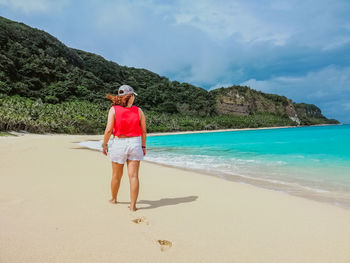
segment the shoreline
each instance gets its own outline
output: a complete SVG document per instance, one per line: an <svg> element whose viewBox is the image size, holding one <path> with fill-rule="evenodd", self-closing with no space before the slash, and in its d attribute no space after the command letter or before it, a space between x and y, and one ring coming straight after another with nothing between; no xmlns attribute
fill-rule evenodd
<svg viewBox="0 0 350 263"><path fill-rule="evenodd" d="M220 172L209 169L193 168L155 161L146 159L145 162L170 168L181 169L179 170L195 172L199 174L203 174L238 183L248 184L256 187L284 193L288 195L305 198L306 199L329 204L345 209L350 210L350 198L344 193L335 192L327 188L323 188L319 186L306 185L297 181L292 182L274 179L261 178L244 174L235 173L235 174ZM253 129L236 129L213 131L210 132L234 131L259 130L287 128L294 128L294 126L290 127L268 127ZM188 132L176 133L178 132L160 134L156 134L153 136L159 136L168 135L200 133L205 133L208 131L199 131L195 132ZM84 141L78 143L81 147L92 151L92 145L84 145ZM328 125L315 125L318 126L330 126Z"/></svg>
<svg viewBox="0 0 350 263"><path fill-rule="evenodd" d="M350 206L343 204L338 200L334 199L337 197L324 196L318 195L319 191L324 192L329 190L317 189L308 187L300 185L297 186L300 188L308 188L309 192L298 188L289 186L292 183L287 183L283 182L279 183L252 177L244 175L236 174L223 174L219 172L211 172L204 170L198 169L194 169L178 166L160 163L155 162L146 160L142 161L153 164L158 166L162 166L167 168L178 169L183 171L192 172L200 175L204 175L214 177L224 181L236 183L240 184L244 184L255 187L261 189L269 190L295 197L301 198L334 206L345 210L350 211ZM89 150L98 151L89 148L84 149Z"/></svg>
<svg viewBox="0 0 350 263"><path fill-rule="evenodd" d="M217 178L224 181L242 184L246 184L255 187L259 189L271 190L276 192L285 194L289 195L293 197L297 197L322 203L334 206L343 209L350 211L350 206L341 203L333 197L327 196L329 197L318 195L319 191L327 191L322 189L313 189L307 186L309 192L297 188L293 188L287 185L291 183L280 182L280 184L271 181L238 174L225 174L218 172L210 172L206 170L202 169L197 169L167 164L146 160L142 160L144 162L158 166L167 168L176 169L183 171L195 173L199 175L204 175ZM99 150L90 148L85 146L79 145L81 149L96 152L100 152ZM305 188L305 186L297 185L301 188Z"/></svg>
<svg viewBox="0 0 350 263"><path fill-rule="evenodd" d="M252 177L242 174L223 174L219 172L215 172L202 169L197 169L156 162L148 160L144 160L145 162L156 165L180 170L214 177L226 181L253 186L261 189L265 189L274 191L289 195L327 204L341 208L341 209L350 210L349 202L342 203L341 197L337 196L335 192L330 192L328 190L313 188L306 186L296 184L295 186L291 186L290 183L266 180ZM184 134L209 133L239 131L247 131L262 130L275 129L324 126L343 125L345 124L319 124L321 125L299 126L288 126L268 127L254 128L232 129L214 130L196 131L176 132L154 133L148 134L149 137L156 136L160 136ZM18 136L32 135L30 136L56 136L63 137L78 136L85 139L73 142L79 145L81 149L100 152L99 150L90 148L88 146L82 145L79 143L86 142L85 137L91 139L87 141L101 141L104 135L82 135L60 134L40 134L24 133L12 132L10 136L11 138L15 134ZM325 191L330 193L327 196L322 196L319 192L324 192ZM0 136L3 138L8 137L8 136Z"/></svg>
<svg viewBox="0 0 350 263"><path fill-rule="evenodd" d="M200 169L194 169L168 164L160 163L152 161L144 160L145 162L161 166L192 172L199 174L204 174L208 176L211 176L228 181L250 185L258 188L272 190L272 191L281 192L288 195L302 198L332 205L343 209L350 210L350 207L344 204L338 202L337 197L333 195L335 193L330 192L330 196L326 197L318 194L318 190L323 190L307 187L309 191L303 190L301 189L306 187L299 184L299 188L295 187L294 188L283 184L275 182L270 182L270 181L239 174L230 174L228 175ZM232 129L212 130L192 131L176 132L154 133L147 134L148 137L157 136L175 135L184 134L209 133L239 131L247 131L291 128L323 126L344 125L347 124L318 124L320 125L300 126L288 126L268 127L254 128ZM100 141L103 137L103 135L82 135L60 134L38 134L14 132L10 132L9 136L0 136L0 138L13 137L13 135L20 136L24 136L28 135L35 136L56 136L63 137L78 136L85 139L73 142L77 144L86 141L85 137L91 139L87 141ZM86 146L80 145L81 149L93 151L100 151Z"/></svg>

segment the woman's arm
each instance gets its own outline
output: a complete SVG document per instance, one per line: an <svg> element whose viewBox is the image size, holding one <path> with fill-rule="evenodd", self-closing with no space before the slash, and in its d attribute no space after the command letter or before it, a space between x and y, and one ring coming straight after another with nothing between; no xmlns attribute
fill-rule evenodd
<svg viewBox="0 0 350 263"><path fill-rule="evenodd" d="M139 107L140 124L142 131L142 149L145 156L146 154L146 139L147 135L146 120L145 116L142 110Z"/></svg>
<svg viewBox="0 0 350 263"><path fill-rule="evenodd" d="M112 133L114 125L115 119L115 112L113 107L111 107L108 114L108 118L106 128L105 127L104 140L102 146L103 150L103 154L107 155L108 151L108 142Z"/></svg>

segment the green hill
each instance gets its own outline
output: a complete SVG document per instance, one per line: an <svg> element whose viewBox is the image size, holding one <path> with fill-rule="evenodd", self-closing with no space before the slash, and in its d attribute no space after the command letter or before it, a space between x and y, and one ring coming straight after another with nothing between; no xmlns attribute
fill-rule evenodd
<svg viewBox="0 0 350 263"><path fill-rule="evenodd" d="M149 131L161 131L251 127L327 123L335 123L336 121L326 119L315 105L295 104L286 98L281 96L259 92L246 87L235 86L210 92L190 84L173 81L147 70L121 66L98 55L67 47L57 39L46 32L0 17L0 130L27 130L33 132L96 133L102 132L106 116L106 111L111 104L104 98L107 93L116 93L120 84L130 84L139 94L135 103L146 112ZM313 114L313 106L319 114Z"/></svg>

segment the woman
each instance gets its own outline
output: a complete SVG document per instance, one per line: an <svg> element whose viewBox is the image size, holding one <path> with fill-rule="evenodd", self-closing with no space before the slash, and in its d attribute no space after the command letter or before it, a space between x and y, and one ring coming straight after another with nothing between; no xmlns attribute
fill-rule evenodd
<svg viewBox="0 0 350 263"><path fill-rule="evenodd" d="M131 86L123 85L118 89L118 96L113 96L109 94L106 97L111 100L113 104L108 113L108 119L104 135L104 140L102 146L104 155L108 153L112 162L112 173L111 188L112 198L108 201L112 203L117 203L117 196L123 172L124 164L126 161L130 185L130 204L129 209L132 211L136 211L136 206L139 190L139 180L138 178L140 162L146 154L146 122L144 114L141 109L133 105L136 94ZM108 141L112 133L114 136L113 145L108 150Z"/></svg>

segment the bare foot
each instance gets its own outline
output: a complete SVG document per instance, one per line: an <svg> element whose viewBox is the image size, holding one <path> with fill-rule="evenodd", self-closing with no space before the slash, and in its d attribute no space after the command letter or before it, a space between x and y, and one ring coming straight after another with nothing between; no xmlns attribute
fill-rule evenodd
<svg viewBox="0 0 350 263"><path fill-rule="evenodd" d="M136 207L132 207L132 208L129 206L128 205L129 210L134 212L135 211L138 209Z"/></svg>
<svg viewBox="0 0 350 263"><path fill-rule="evenodd" d="M113 204L117 204L117 200L112 198L112 199L109 200L109 202Z"/></svg>

